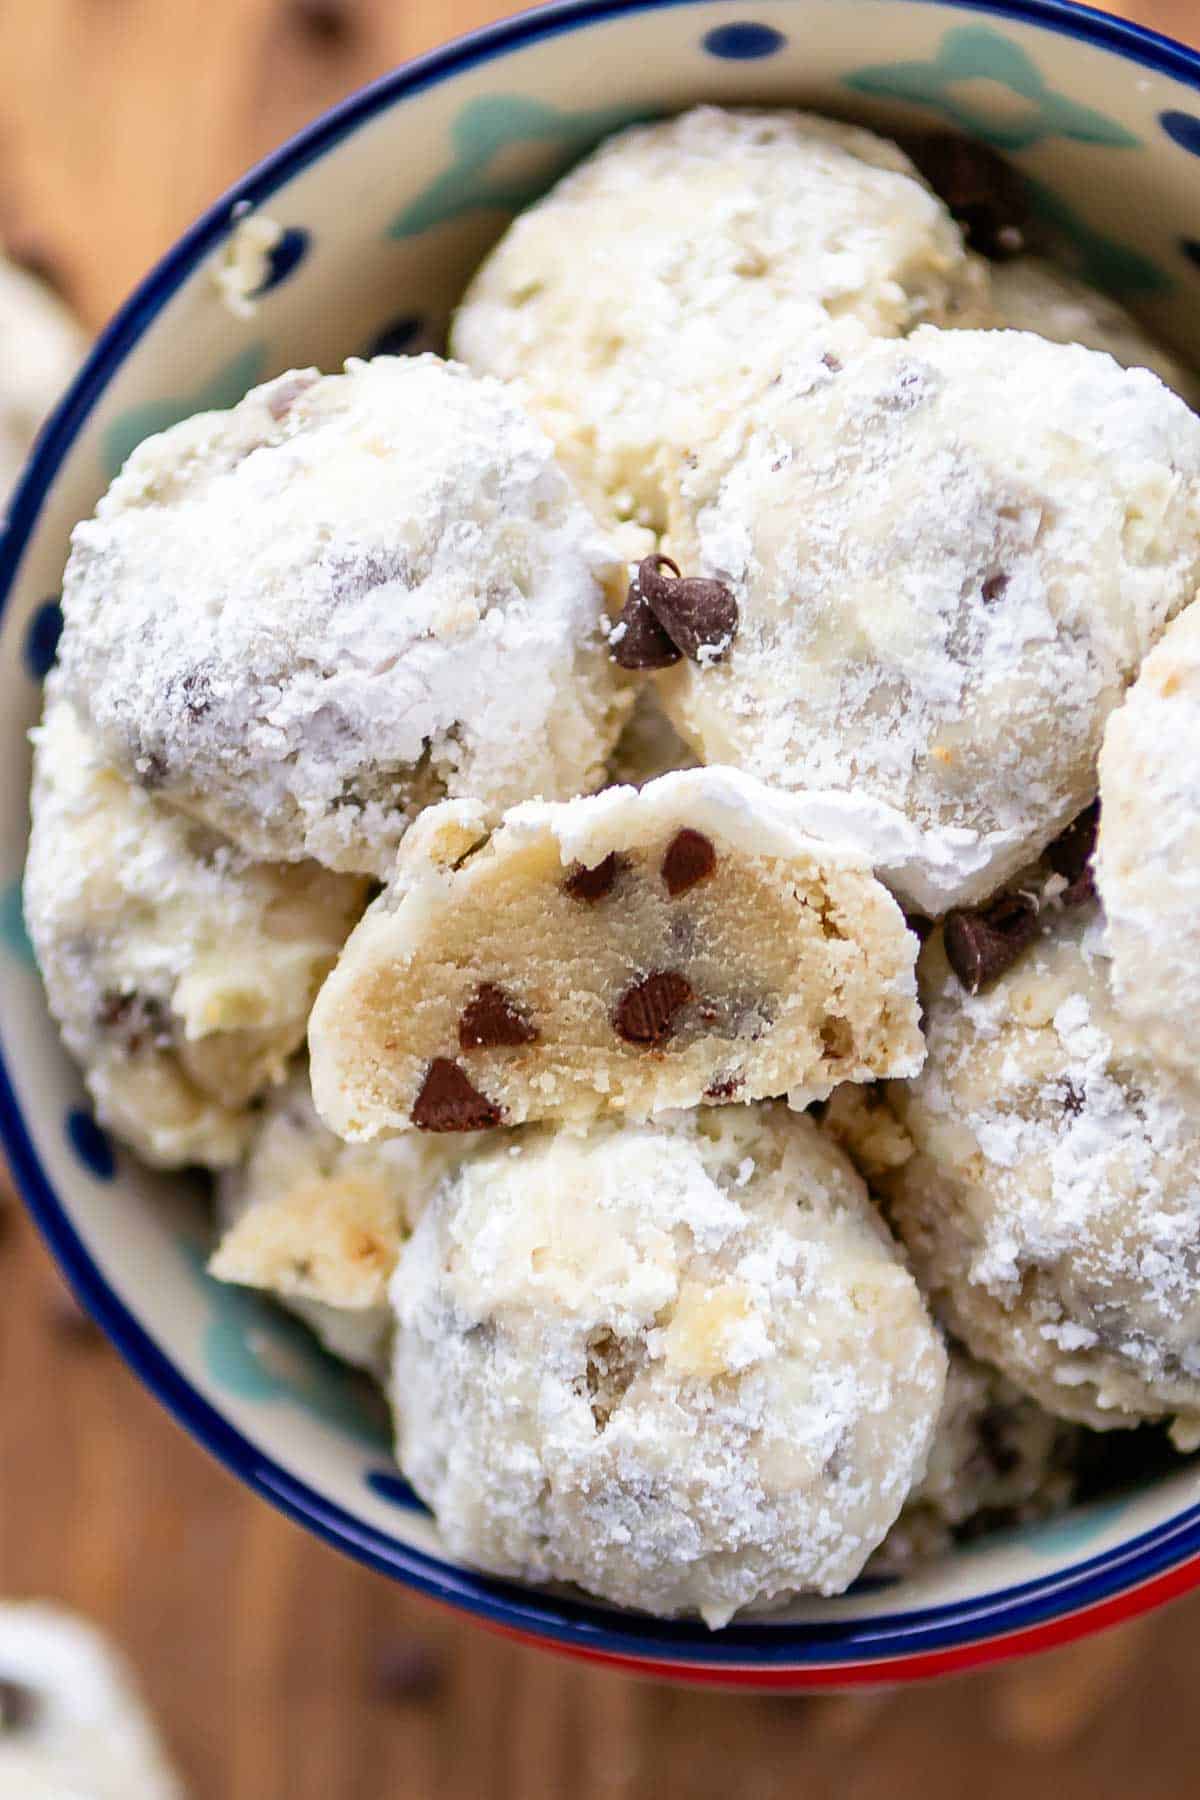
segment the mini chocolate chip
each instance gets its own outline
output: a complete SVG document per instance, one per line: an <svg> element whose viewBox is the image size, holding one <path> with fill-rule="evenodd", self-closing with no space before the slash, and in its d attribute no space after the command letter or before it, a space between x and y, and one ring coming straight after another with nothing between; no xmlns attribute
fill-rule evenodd
<svg viewBox="0 0 1200 1800"><path fill-rule="evenodd" d="M985 603L991 604L1001 599L1006 592L1010 584L1010 576L1002 571L988 577L982 584L982 597Z"/></svg>
<svg viewBox="0 0 1200 1800"><path fill-rule="evenodd" d="M613 658L618 666L627 670L661 669L682 661L682 651L677 648L645 600L635 577L631 584L618 622L619 632L613 644Z"/></svg>
<svg viewBox="0 0 1200 1800"><path fill-rule="evenodd" d="M944 945L950 966L968 992L975 994L999 978L1013 965L1038 932L1038 909L1035 901L1020 892L1000 896L986 905L975 909L954 911L947 915L943 930Z"/></svg>
<svg viewBox="0 0 1200 1800"><path fill-rule="evenodd" d="M919 944L923 946L931 934L934 928L932 921L922 916L913 914L906 914L906 924L908 929L918 940Z"/></svg>
<svg viewBox="0 0 1200 1800"><path fill-rule="evenodd" d="M376 1660L373 1685L377 1697L386 1703L393 1704L432 1698L444 1687L446 1672L443 1660L417 1638L396 1639L383 1649Z"/></svg>
<svg viewBox="0 0 1200 1800"><path fill-rule="evenodd" d="M1079 1116L1084 1109L1085 1095L1070 1078L1064 1078L1060 1085L1061 1089L1063 1110L1069 1115L1075 1117Z"/></svg>
<svg viewBox="0 0 1200 1800"><path fill-rule="evenodd" d="M0 1675L0 1734L17 1733L27 1730L34 1724L40 1710L38 1698L34 1690L18 1680Z"/></svg>
<svg viewBox="0 0 1200 1800"><path fill-rule="evenodd" d="M955 133L938 131L925 133L908 146L914 162L959 222L972 249L994 260L1005 260L1021 253L1025 246L1025 230L1030 214L1029 190L1020 173L989 147Z"/></svg>
<svg viewBox="0 0 1200 1800"><path fill-rule="evenodd" d="M694 998L690 983L677 971L655 971L627 988L618 1000L613 1016L614 1029L620 1037L631 1044L653 1046L666 1042L673 1034L676 1014Z"/></svg>
<svg viewBox="0 0 1200 1800"><path fill-rule="evenodd" d="M682 576L676 563L664 555L651 555L638 566L637 586L652 612L677 648L692 661L716 660L726 654L737 633L740 618L737 603L730 589L718 580Z"/></svg>
<svg viewBox="0 0 1200 1800"><path fill-rule="evenodd" d="M577 864L562 882L562 889L569 897L578 901L591 904L605 898L611 893L618 876L626 865L626 859L613 851L592 868Z"/></svg>
<svg viewBox="0 0 1200 1800"><path fill-rule="evenodd" d="M458 1030L460 1048L464 1051L480 1048L514 1047L536 1042L540 1034L523 1009L496 983L481 984L461 1015Z"/></svg>
<svg viewBox="0 0 1200 1800"><path fill-rule="evenodd" d="M158 997L137 992L123 993L113 990L106 990L102 993L95 1023L101 1028L118 1035L127 1054L136 1055L146 1045L156 1049L166 1049L174 1041L169 1013L164 1002Z"/></svg>
<svg viewBox="0 0 1200 1800"><path fill-rule="evenodd" d="M664 855L661 870L669 895L673 898L686 892L710 876L715 871L717 858L714 845L705 835L691 828L682 828L673 838Z"/></svg>
<svg viewBox="0 0 1200 1800"><path fill-rule="evenodd" d="M439 1056L431 1061L411 1114L412 1121L419 1129L435 1132L461 1132L487 1129L499 1125L503 1116L502 1109L478 1091L454 1061Z"/></svg>
<svg viewBox="0 0 1200 1800"><path fill-rule="evenodd" d="M1096 801L1077 817L1044 852L1045 860L1054 873L1069 884L1060 897L1065 907L1082 905L1096 897L1092 865L1099 822L1099 802Z"/></svg>
<svg viewBox="0 0 1200 1800"><path fill-rule="evenodd" d="M744 1085L744 1076L737 1074L714 1081L704 1092L704 1099L713 1102L729 1101Z"/></svg>

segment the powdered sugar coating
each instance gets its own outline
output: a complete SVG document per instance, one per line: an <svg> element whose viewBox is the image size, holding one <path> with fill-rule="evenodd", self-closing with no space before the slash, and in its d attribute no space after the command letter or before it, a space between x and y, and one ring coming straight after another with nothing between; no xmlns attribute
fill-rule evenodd
<svg viewBox="0 0 1200 1800"><path fill-rule="evenodd" d="M348 1146L321 1123L313 1104L307 1068L302 1065L265 1103L244 1165L223 1174L219 1187L220 1238L208 1270L220 1280L266 1289L300 1314L333 1353L381 1374L392 1321L386 1293L399 1251L442 1175L467 1153L476 1139L412 1135L369 1146Z"/></svg>
<svg viewBox="0 0 1200 1800"><path fill-rule="evenodd" d="M1097 879L1106 914L1114 991L1122 1012L1144 1035L1156 1055L1186 1074L1200 1066L1200 608L1191 607L1175 622L1149 657L1125 701L1109 720L1100 759L1101 819L1097 856Z"/></svg>
<svg viewBox="0 0 1200 1800"><path fill-rule="evenodd" d="M1032 857L1092 799L1103 723L1168 620L1194 597L1200 577L1200 419L1146 371L1122 371L1109 357L1016 333L921 330L905 341L862 340L846 360L815 345L789 362L780 380L698 458L665 544L684 569L726 581L740 606L740 628L727 657L705 665L683 661L659 677L659 694L675 726L707 762L730 762L785 788L847 791L897 808L927 840L926 866L899 872L893 883L910 903L933 914L987 894Z"/></svg>
<svg viewBox="0 0 1200 1800"><path fill-rule="evenodd" d="M4 351L0 369L0 504L14 483L40 426L73 373L83 353L84 339L78 326L65 309L35 277L0 257L0 341Z"/></svg>
<svg viewBox="0 0 1200 1800"><path fill-rule="evenodd" d="M259 865L208 829L132 786L107 760L53 685L44 723L35 731L33 821L24 888L25 917L46 986L48 1002L70 1052L80 1062L99 1117L152 1163L168 1167L193 1162L227 1165L239 1157L254 1124L248 1103L283 1076L288 1058L303 1041L311 1001L366 901L366 882L309 864Z"/></svg>
<svg viewBox="0 0 1200 1800"><path fill-rule="evenodd" d="M455 354L475 369L520 382L564 459L602 514L661 529L685 457L772 380L785 356L832 320L847 319L883 336L904 333L920 322L967 322L984 303L986 278L946 210L895 145L860 128L794 111L729 111L705 105L675 118L627 131L611 139L513 223L468 290L451 334Z"/></svg>
<svg viewBox="0 0 1200 1800"><path fill-rule="evenodd" d="M662 1615L696 1612L716 1628L742 1607L775 1604L800 1591L842 1592L885 1533L922 1469L943 1393L945 1356L916 1291L850 1166L807 1120L775 1106L682 1114L646 1127L597 1126L585 1135L532 1130L486 1150L449 1177L402 1253L392 1291L397 1318L393 1386L400 1464L435 1513L448 1550L480 1567L534 1581L571 1581L609 1600Z"/></svg>
<svg viewBox="0 0 1200 1800"><path fill-rule="evenodd" d="M1000 324L1007 329L1031 332L1054 342L1079 345L1109 354L1125 368L1148 368L1193 408L1200 399L1200 383L1195 374L1159 345L1121 304L1048 261L1038 257L1028 256L997 263L990 270L991 299Z"/></svg>
<svg viewBox="0 0 1200 1800"><path fill-rule="evenodd" d="M959 1345L951 1342L944 1403L934 1433L925 1475L913 1490L900 1517L871 1561L870 1574L902 1576L950 1552L958 1534L1019 1524L1058 1513L1071 1503L1075 1486L1072 1465L1078 1442L1078 1430L1047 1412L996 1371L977 1361Z"/></svg>
<svg viewBox="0 0 1200 1800"><path fill-rule="evenodd" d="M28 1692L31 1702L29 1722L0 1730L0 1794L7 1800L141 1800L183 1800L183 1788L171 1767L128 1669L114 1649L83 1619L46 1603L25 1601L0 1604L0 1676Z"/></svg>
<svg viewBox="0 0 1200 1800"><path fill-rule="evenodd" d="M1200 1428L1200 1179L1195 1156L1200 1098L1194 1085L1152 1061L1113 1001L1098 909L1064 912L993 988L970 999L947 967L939 936L929 941L921 967L929 1055L915 1082L889 1086L889 1097L917 1148L914 1157L884 1182L892 1215L933 1305L959 1337L1054 1413L1100 1429L1174 1416L1178 1437L1193 1443Z"/></svg>
<svg viewBox="0 0 1200 1800"><path fill-rule="evenodd" d="M253 391L232 412L200 415L139 446L91 519L76 528L62 599L66 623L60 654L64 686L123 769L259 855L288 861L312 856L333 869L384 873L406 826L426 802L466 794L501 806L535 792L556 798L598 786L630 699L607 655L603 626L611 553L555 462L548 439L500 386L430 356L351 361L340 376L294 373Z"/></svg>

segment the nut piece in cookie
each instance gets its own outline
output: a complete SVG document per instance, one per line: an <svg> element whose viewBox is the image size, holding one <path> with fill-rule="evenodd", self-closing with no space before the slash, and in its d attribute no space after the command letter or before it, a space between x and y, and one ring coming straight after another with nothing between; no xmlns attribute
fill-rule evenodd
<svg viewBox="0 0 1200 1800"><path fill-rule="evenodd" d="M922 1470L944 1390L945 1353L916 1288L846 1158L805 1118L777 1104L703 1109L640 1125L601 1120L584 1130L534 1128L490 1140L444 1180L401 1253L391 1292L396 1315L392 1392L399 1459L453 1554L504 1576L575 1583L607 1600L665 1616L698 1613L715 1628L741 1608L779 1604L799 1592L841 1593L882 1538Z"/></svg>
<svg viewBox="0 0 1200 1800"><path fill-rule="evenodd" d="M913 1072L922 1060L913 975L916 944L898 908L855 847L812 838L798 824L792 802L731 770L686 771L560 805L529 803L510 812L491 836L451 806L430 810L406 840L391 886L367 913L317 1000L310 1026L313 1091L319 1111L333 1129L354 1142L413 1129L451 1131L619 1113L644 1116L717 1098L741 1101L786 1093L796 1107L827 1094L838 1083ZM463 858L458 847L473 836L483 841Z"/></svg>

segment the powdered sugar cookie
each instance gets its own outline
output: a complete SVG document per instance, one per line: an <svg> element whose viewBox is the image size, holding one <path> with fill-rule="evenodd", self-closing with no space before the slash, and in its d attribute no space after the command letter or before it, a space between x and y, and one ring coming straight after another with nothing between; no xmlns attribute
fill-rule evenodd
<svg viewBox="0 0 1200 1800"><path fill-rule="evenodd" d="M225 1165L238 1159L254 1124L248 1103L282 1077L288 1059L303 1041L311 1001L366 901L366 882L315 866L257 864L205 826L160 804L113 769L67 703L53 693L36 741L31 836L24 891L25 916L53 1013L83 1073L101 1119L152 1163L167 1166L196 1162Z"/></svg>
<svg viewBox="0 0 1200 1800"><path fill-rule="evenodd" d="M737 630L718 655L683 658L656 678L668 716L706 762L729 762L783 788L842 791L892 806L924 837L925 856L890 879L905 899L933 915L996 890L1093 798L1102 728L1147 651L1200 584L1200 419L1146 371L1122 371L1106 356L1016 333L921 330L903 342L867 340L846 363L814 346L717 443L701 451L666 546L686 576L719 580L737 604Z"/></svg>
<svg viewBox="0 0 1200 1800"><path fill-rule="evenodd" d="M1189 1075L1200 1065L1200 608L1190 607L1171 627L1145 664L1123 705L1110 717L1100 758L1101 818L1097 859L1097 881L1106 913L1114 992L1122 1012L1144 1034L1155 1055Z"/></svg>
<svg viewBox="0 0 1200 1800"><path fill-rule="evenodd" d="M464 794L500 807L537 793L553 799L598 787L630 699L605 651L605 585L612 554L555 463L549 440L499 386L425 355L349 363L341 376L294 373L253 391L231 412L200 415L139 446L91 519L77 526L64 589L63 686L120 768L144 787L212 824L259 858L314 858L334 869L385 874L404 829L425 803Z"/></svg>
<svg viewBox="0 0 1200 1800"><path fill-rule="evenodd" d="M985 303L986 277L947 212L894 144L858 127L792 111L750 112L703 108L615 136L514 222L472 283L452 329L454 353L479 371L521 381L529 402L601 514L662 530L675 484L690 455L774 378L783 359L816 330L843 318L880 335L904 334L921 321L967 323Z"/></svg>
<svg viewBox="0 0 1200 1800"><path fill-rule="evenodd" d="M557 806L533 803L512 810L492 834L480 810L451 804L428 811L407 839L392 883L364 918L318 998L310 1024L313 1090L318 1109L335 1131L354 1141L410 1129L452 1131L623 1111L639 1117L706 1099L742 1101L786 1092L797 1107L826 1094L838 1081L914 1072L922 1058L912 969L917 941L859 850L806 835L802 809L732 770L686 771Z"/></svg>
<svg viewBox="0 0 1200 1800"><path fill-rule="evenodd" d="M433 1509L450 1552L492 1571L532 1581L572 1581L608 1600L663 1615L697 1611L714 1628L743 1607L776 1604L799 1592L839 1593L854 1579L920 1475L942 1399L946 1356L919 1297L847 1160L807 1120L779 1107L741 1107L677 1115L643 1127L601 1123L582 1134L536 1128L495 1142L448 1177L402 1252L392 1290L397 1319L393 1391L401 1467Z"/></svg>
<svg viewBox="0 0 1200 1800"><path fill-rule="evenodd" d="M987 991L969 996L947 964L939 934L921 957L928 1062L916 1081L889 1086L889 1099L915 1146L915 1155L883 1183L892 1215L935 1310L967 1345L1050 1411L1102 1430L1168 1416L1186 1443L1200 1440L1200 1305L1194 1276L1200 1245L1200 1182L1194 1157L1200 1107L1195 1086L1148 1058L1144 1041L1113 1002L1101 917L1096 906L1065 910Z"/></svg>

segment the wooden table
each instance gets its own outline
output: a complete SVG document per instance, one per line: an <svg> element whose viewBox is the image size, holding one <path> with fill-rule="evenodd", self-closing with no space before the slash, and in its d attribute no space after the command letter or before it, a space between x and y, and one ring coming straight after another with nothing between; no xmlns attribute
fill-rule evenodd
<svg viewBox="0 0 1200 1800"><path fill-rule="evenodd" d="M337 1557L239 1487L185 1437L69 1305L32 1230L11 1206L0 1223L0 1593L56 1596L100 1620L132 1655L198 1800L477 1800L781 1797L850 1800L1012 1800L1182 1800L1200 1765L1200 1713L1193 1694L1200 1602L1186 1603L1139 1630L1009 1672L880 1700L808 1701L688 1693L595 1672L502 1642ZM45 267L96 326L201 205L305 118L400 59L511 9L492 0L60 0L0 2L0 234ZM1137 0L1120 10L1168 30L1200 32L1195 0Z"/></svg>

